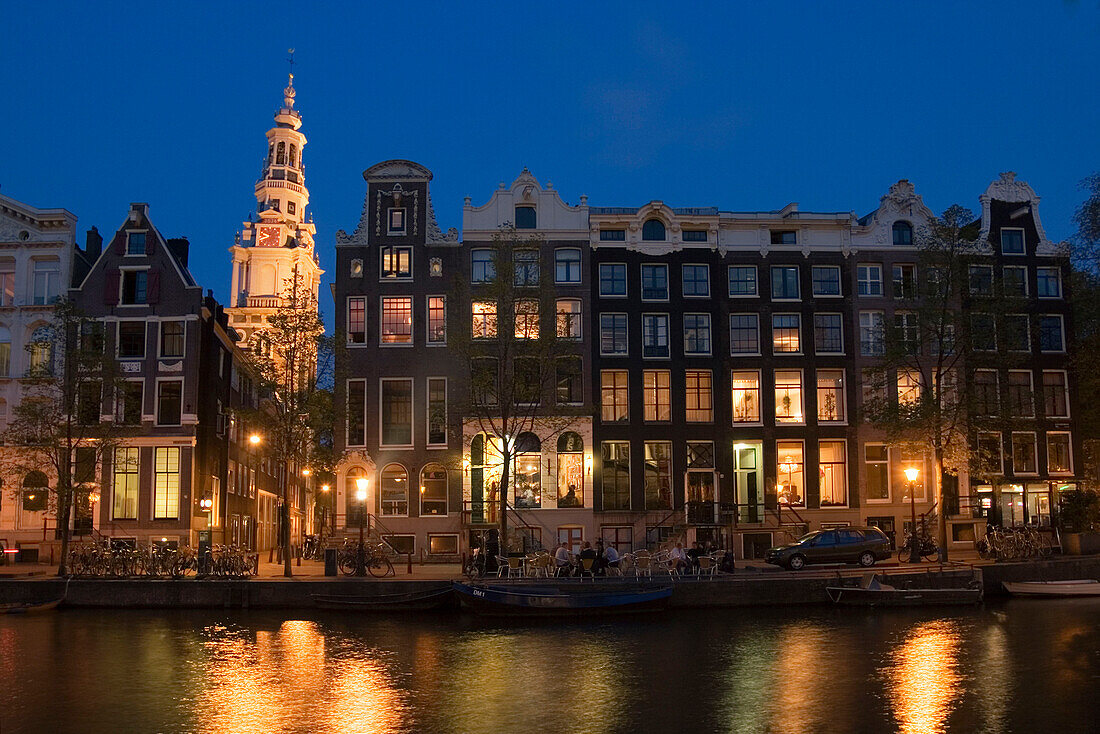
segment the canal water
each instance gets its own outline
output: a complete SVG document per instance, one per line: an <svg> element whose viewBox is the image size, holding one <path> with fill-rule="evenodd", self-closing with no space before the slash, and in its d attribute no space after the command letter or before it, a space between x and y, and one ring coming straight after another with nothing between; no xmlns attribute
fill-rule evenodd
<svg viewBox="0 0 1100 734"><path fill-rule="evenodd" d="M867 611L825 607L665 612L662 616L577 623L502 624L465 616L408 616L395 618L315 612L113 611L68 610L36 616L0 616L0 732L231 732L273 734L285 732L929 732L1100 732L1100 600L1019 600L960 611Z"/></svg>

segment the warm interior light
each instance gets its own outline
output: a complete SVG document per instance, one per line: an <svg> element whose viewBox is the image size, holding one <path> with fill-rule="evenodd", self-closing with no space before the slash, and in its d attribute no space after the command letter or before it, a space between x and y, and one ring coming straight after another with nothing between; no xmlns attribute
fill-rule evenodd
<svg viewBox="0 0 1100 734"><path fill-rule="evenodd" d="M914 482L918 478L919 470L915 467L908 467L903 471L906 477L909 482Z"/></svg>

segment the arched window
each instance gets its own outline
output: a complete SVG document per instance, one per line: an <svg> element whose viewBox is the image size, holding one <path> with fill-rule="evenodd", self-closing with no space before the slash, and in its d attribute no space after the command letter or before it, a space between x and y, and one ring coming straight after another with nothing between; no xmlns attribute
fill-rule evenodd
<svg viewBox="0 0 1100 734"><path fill-rule="evenodd" d="M514 501L516 508L541 508L541 442L537 436L529 432L524 432L517 437L514 448Z"/></svg>
<svg viewBox="0 0 1100 734"><path fill-rule="evenodd" d="M0 326L0 377L7 377L11 376L11 334L9 328Z"/></svg>
<svg viewBox="0 0 1100 734"><path fill-rule="evenodd" d="M912 241L913 229L911 223L904 221L898 221L893 224L892 232L893 242L894 245L911 245Z"/></svg>
<svg viewBox="0 0 1100 734"><path fill-rule="evenodd" d="M286 161L286 157L285 142L281 141L277 143L276 162L277 165L285 165Z"/></svg>
<svg viewBox="0 0 1100 734"><path fill-rule="evenodd" d="M367 484L363 483L363 498L360 500L359 489L359 479L366 480L366 471L361 467L353 467L348 470L344 480L346 509L346 527L355 527L359 526L361 515L366 510L367 496ZM364 524L367 517L362 517Z"/></svg>
<svg viewBox="0 0 1100 734"><path fill-rule="evenodd" d="M579 508L584 506L584 448L583 439L576 432L564 432L558 437L557 448L557 478L558 490L557 507L562 508Z"/></svg>
<svg viewBox="0 0 1100 734"><path fill-rule="evenodd" d="M297 145L292 143L289 147L289 158L288 162L290 166L297 166Z"/></svg>
<svg viewBox="0 0 1100 734"><path fill-rule="evenodd" d="M47 477L43 472L35 470L28 473L23 480L22 502L24 511L45 511L47 507L49 490Z"/></svg>
<svg viewBox="0 0 1100 734"><path fill-rule="evenodd" d="M657 219L650 219L643 224L642 231L642 239L645 241L666 241L666 231L664 223Z"/></svg>
<svg viewBox="0 0 1100 734"><path fill-rule="evenodd" d="M408 495L409 489L408 474L405 468L399 464L390 464L382 469L380 480L380 515L385 516L408 516Z"/></svg>
<svg viewBox="0 0 1100 734"><path fill-rule="evenodd" d="M269 150L267 160L268 165L271 165L273 163L275 151L275 146L272 142L269 146Z"/></svg>
<svg viewBox="0 0 1100 734"><path fill-rule="evenodd" d="M30 360L28 373L32 375L51 375L53 371L53 332L48 326L40 326L32 332L30 340Z"/></svg>
<svg viewBox="0 0 1100 734"><path fill-rule="evenodd" d="M535 229L537 226L537 221L536 208L529 206L515 206L515 227L518 229Z"/></svg>
<svg viewBox="0 0 1100 734"><path fill-rule="evenodd" d="M448 511L447 482L447 471L442 465L434 463L423 467L420 476L420 515L446 515Z"/></svg>

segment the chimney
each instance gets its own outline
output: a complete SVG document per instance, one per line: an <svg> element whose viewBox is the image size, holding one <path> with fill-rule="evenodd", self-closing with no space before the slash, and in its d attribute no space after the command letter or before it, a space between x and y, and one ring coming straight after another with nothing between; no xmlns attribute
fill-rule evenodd
<svg viewBox="0 0 1100 734"><path fill-rule="evenodd" d="M168 238L167 243L168 247L173 254L185 269L188 265L189 240L185 237L178 238Z"/></svg>
<svg viewBox="0 0 1100 734"><path fill-rule="evenodd" d="M102 252L103 237L98 232L97 227L93 226L86 232L86 242L84 250L87 258L93 262L99 258Z"/></svg>

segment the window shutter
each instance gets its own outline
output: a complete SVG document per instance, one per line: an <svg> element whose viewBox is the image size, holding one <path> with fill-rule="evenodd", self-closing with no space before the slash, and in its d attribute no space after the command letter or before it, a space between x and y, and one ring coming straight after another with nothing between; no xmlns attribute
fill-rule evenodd
<svg viewBox="0 0 1100 734"><path fill-rule="evenodd" d="M152 232L148 232L146 237L145 254L148 256L152 256L154 254L156 242L156 236Z"/></svg>
<svg viewBox="0 0 1100 734"><path fill-rule="evenodd" d="M116 254L124 256L126 253L127 241L128 235L125 233L118 235L118 237L115 246Z"/></svg>
<svg viewBox="0 0 1100 734"><path fill-rule="evenodd" d="M116 269L112 270L107 270L105 275L103 296L105 305L117 305L120 293L120 278L121 274L119 270Z"/></svg>
<svg viewBox="0 0 1100 734"><path fill-rule="evenodd" d="M147 304L155 304L159 302L160 275L159 271L150 271L148 276L147 291Z"/></svg>

